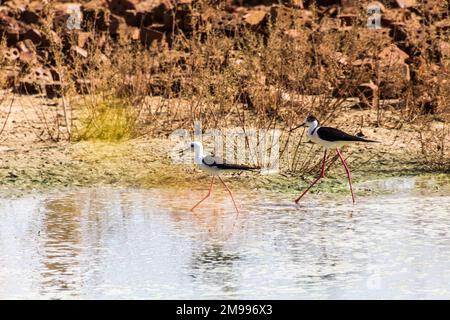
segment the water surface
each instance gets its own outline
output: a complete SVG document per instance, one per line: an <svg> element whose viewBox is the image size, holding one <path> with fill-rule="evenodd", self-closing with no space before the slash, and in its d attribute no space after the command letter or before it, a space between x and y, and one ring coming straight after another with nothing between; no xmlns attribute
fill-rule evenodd
<svg viewBox="0 0 450 320"><path fill-rule="evenodd" d="M432 187L417 189L415 179L368 185L377 188L397 188L394 194L357 198L357 205L353 207L349 196L309 195L300 206L294 206L290 196L255 192L237 195L242 213L237 217L226 194L218 194L204 203L194 215L187 210L204 194L200 191L151 190L108 188L70 190L2 200L0 204L0 299L34 298L41 299L126 299L206 299L227 298L260 299L435 298L450 299L450 196L448 191Z"/></svg>

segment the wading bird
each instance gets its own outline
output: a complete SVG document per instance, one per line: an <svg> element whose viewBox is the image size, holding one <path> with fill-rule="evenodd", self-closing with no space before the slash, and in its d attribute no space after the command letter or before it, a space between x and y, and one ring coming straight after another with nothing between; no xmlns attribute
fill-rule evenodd
<svg viewBox="0 0 450 320"><path fill-rule="evenodd" d="M330 127L319 127L319 121L313 116L309 114L304 123L291 130L292 131L300 127L304 126L308 127L307 132L307 136L308 140L318 144L325 148L320 175L312 183L295 201L297 204L301 199L319 180L325 176L325 166L327 155L327 150L330 149L335 148L337 154L341 160L346 172L349 183L350 190L352 195L353 204L355 203L355 199L352 186L350 172L346 163L339 149L342 146L358 142L376 142L378 141L369 140L362 137L348 134L338 129Z"/></svg>
<svg viewBox="0 0 450 320"><path fill-rule="evenodd" d="M224 159L207 155L205 156L203 152L203 147L201 143L196 141L190 143L190 148L194 153L194 161L197 166L204 171L210 174L212 178L209 190L205 197L201 199L198 203L191 208L191 212L192 211L211 195L212 190L214 182L216 177L220 180L228 192L232 200L237 213L239 215L239 210L235 201L233 195L231 191L220 176L223 172L238 171L252 171L259 170L259 167L254 167L243 165L226 163L228 162Z"/></svg>

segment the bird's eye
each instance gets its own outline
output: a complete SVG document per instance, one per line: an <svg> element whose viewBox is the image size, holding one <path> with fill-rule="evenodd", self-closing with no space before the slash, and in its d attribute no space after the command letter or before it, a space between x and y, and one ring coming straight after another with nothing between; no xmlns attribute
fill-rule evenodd
<svg viewBox="0 0 450 320"><path fill-rule="evenodd" d="M190 146L192 149L194 146L194 144L192 142Z"/></svg>

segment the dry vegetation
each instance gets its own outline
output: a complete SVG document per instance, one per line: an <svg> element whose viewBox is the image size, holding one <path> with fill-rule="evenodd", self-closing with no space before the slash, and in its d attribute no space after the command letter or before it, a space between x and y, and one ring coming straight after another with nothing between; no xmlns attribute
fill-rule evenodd
<svg viewBox="0 0 450 320"><path fill-rule="evenodd" d="M107 36L94 24L86 22L82 27L91 34L81 52L73 49L79 35L60 26L56 33L64 36L50 39L48 59L40 58L41 63L54 71L59 81L53 107L31 103L24 108L45 123L45 129L35 133L41 140L95 140L118 141L144 136L165 137L178 128L193 129L195 121L201 121L203 129L238 127L245 132L250 129L280 129L283 133L279 148L282 156L283 171L309 173L315 170L318 160L316 148L299 139L305 133L288 131L302 121L307 114L313 113L326 124L339 114L363 110L376 117L365 117L351 127L358 130L364 127L397 129L408 128L408 134L420 140L423 162L433 171L449 172L450 164L449 126L450 100L450 57L444 57L437 48L439 41L449 41L430 31L425 40L414 47L409 44L401 48L410 52L408 64L400 63L396 49L388 50L395 42L390 32L366 29L365 23L367 16L363 5L358 7L350 27L334 26L336 22L311 0L307 11L279 4L258 24L227 22L226 2L208 1L193 1L189 6L191 28L182 29L175 18L171 31L160 41L143 44L127 37ZM50 35L54 27L51 13L39 25L41 33ZM25 92L19 80L3 76L0 83L5 90L12 80L16 91ZM33 68L17 60L12 68ZM11 63L4 54L0 65L11 67ZM37 86L35 94L49 96L48 92ZM5 93L2 108L11 101ZM8 113L2 115L3 124L8 121ZM4 39L2 53L8 50Z"/></svg>

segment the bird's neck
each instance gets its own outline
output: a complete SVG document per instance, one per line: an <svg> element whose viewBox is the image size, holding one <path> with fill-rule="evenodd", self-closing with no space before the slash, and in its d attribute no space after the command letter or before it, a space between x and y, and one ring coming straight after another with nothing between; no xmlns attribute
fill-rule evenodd
<svg viewBox="0 0 450 320"><path fill-rule="evenodd" d="M203 147L200 145L196 145L194 151L195 157L194 162L197 164L202 164L203 156L204 158L203 151Z"/></svg>
<svg viewBox="0 0 450 320"><path fill-rule="evenodd" d="M312 136L315 131L318 127L319 125L317 121L316 121L308 128L307 133L308 136Z"/></svg>

